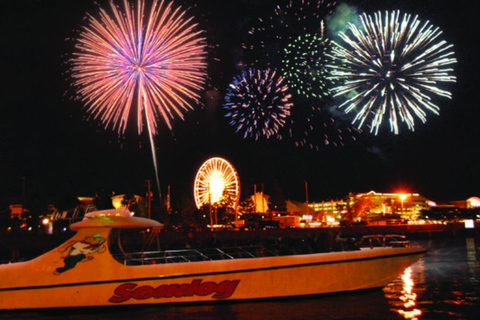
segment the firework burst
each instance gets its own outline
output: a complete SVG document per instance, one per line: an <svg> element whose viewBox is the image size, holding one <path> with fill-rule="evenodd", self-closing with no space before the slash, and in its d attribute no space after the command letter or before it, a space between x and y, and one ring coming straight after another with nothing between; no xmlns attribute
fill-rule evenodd
<svg viewBox="0 0 480 320"><path fill-rule="evenodd" d="M327 94L326 83L327 73L325 65L325 58L330 44L329 40L322 36L318 36L314 34L306 34L296 37L284 50L282 73L285 77L291 89L298 95L304 96L308 98L320 98Z"/></svg>
<svg viewBox="0 0 480 320"><path fill-rule="evenodd" d="M286 5L279 5L274 9L274 14L267 18L259 18L256 25L251 28L243 45L244 51L244 65L259 68L269 68L278 70L288 86L289 100L292 104L289 113L289 118L276 136L292 143L296 146L319 150L323 146L342 146L348 141L353 141L361 131L354 128L349 123L345 125L342 118L332 114L328 99L330 95L327 78L328 72L326 59L332 43L325 35L324 21L334 10L336 2L326 0L300 0L298 1L286 1Z"/></svg>
<svg viewBox="0 0 480 320"><path fill-rule="evenodd" d="M437 96L451 98L451 93L442 87L448 82L456 82L452 66L457 62L454 57L453 46L441 39L442 32L427 21L422 23L417 16L413 17L409 14L401 15L398 10L382 15L379 11L372 16L363 13L360 17L360 26L350 24L348 32L339 34L340 40L333 45L332 54L333 63L327 66L331 73L330 78L334 84L333 92L335 97L343 100L339 107L344 109L346 113L355 112L353 123L358 122L359 129L370 120L370 131L378 134L384 118L388 117L391 131L398 135L400 120L413 132L416 118L426 123L427 111L438 115L440 108L435 103L433 98Z"/></svg>
<svg viewBox="0 0 480 320"><path fill-rule="evenodd" d="M302 108L292 108L289 122L287 127L288 139L292 141L296 147L306 148L319 151L321 147L331 146L334 147L343 147L348 144L355 142L362 133L362 130L358 129L345 120L345 115L337 111L335 107L331 106L329 107L327 103L318 100L296 97L292 100L295 106L302 105Z"/></svg>
<svg viewBox="0 0 480 320"><path fill-rule="evenodd" d="M229 85L225 99L224 107L227 111L225 117L230 118L230 125L236 127L236 132L242 134L244 138L254 138L257 140L261 137L269 138L274 137L281 139L280 129L284 126L290 114L290 109L292 105L290 101L291 95L287 93L288 87L283 78L274 70L269 69L265 70L258 70L251 68L234 78L233 82Z"/></svg>
<svg viewBox="0 0 480 320"><path fill-rule="evenodd" d="M299 34L308 34L321 36L322 28L322 20L326 15L330 14L336 2L324 0L300 0L296 1L290 0L287 5L283 6L279 5L274 9L274 14L267 18L259 18L256 25L251 28L248 33L248 37L242 46L246 51L245 56L246 64L250 66L273 67L278 68L281 66L285 48L293 43L298 38Z"/></svg>
<svg viewBox="0 0 480 320"><path fill-rule="evenodd" d="M87 23L83 28L77 40L75 53L71 61L73 82L78 94L78 98L86 104L88 113L96 119L100 119L106 127L111 127L120 134L124 134L131 117L135 115L139 135L145 125L148 131L158 180L153 136L157 133L159 119L163 119L168 127L172 130L171 121L177 116L183 119L183 112L192 108L192 102L199 98L199 92L205 81L205 64L206 49L205 40L193 20L179 7L175 8L171 3L154 0L149 12L146 12L145 0L138 0L135 6L124 0L122 9L110 1L111 14L100 8L98 19L91 15L87 15Z"/></svg>

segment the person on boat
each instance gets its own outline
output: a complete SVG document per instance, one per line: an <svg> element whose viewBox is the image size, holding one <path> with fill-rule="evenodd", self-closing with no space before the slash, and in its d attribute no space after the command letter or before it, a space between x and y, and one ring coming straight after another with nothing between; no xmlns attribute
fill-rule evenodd
<svg viewBox="0 0 480 320"><path fill-rule="evenodd" d="M325 242L327 250L327 251L331 251L335 250L336 246L335 236L334 235L332 231L328 229L326 232L325 237Z"/></svg>
<svg viewBox="0 0 480 320"><path fill-rule="evenodd" d="M69 251L67 255L64 259L64 266L57 268L58 269L53 273L57 275L74 268L78 262L88 261L93 259L92 253L103 253L106 249L105 245L106 239L97 234L96 234L79 241L70 241L67 245L60 249L61 252Z"/></svg>
<svg viewBox="0 0 480 320"><path fill-rule="evenodd" d="M212 237L210 240L210 244L209 244L211 248L217 248L222 246L222 242L221 238L216 234L218 233L214 233L213 232Z"/></svg>
<svg viewBox="0 0 480 320"><path fill-rule="evenodd" d="M345 249L348 239L343 237L341 231L338 231L335 237L336 247L337 245L338 250L342 251L345 250Z"/></svg>
<svg viewBox="0 0 480 320"><path fill-rule="evenodd" d="M326 232L324 229L320 229L320 231L316 234L314 238L315 252L327 252L326 237Z"/></svg>

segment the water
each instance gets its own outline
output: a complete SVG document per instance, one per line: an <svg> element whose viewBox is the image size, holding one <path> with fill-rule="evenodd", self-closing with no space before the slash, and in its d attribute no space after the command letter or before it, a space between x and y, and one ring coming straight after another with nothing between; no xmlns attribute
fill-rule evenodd
<svg viewBox="0 0 480 320"><path fill-rule="evenodd" d="M383 289L347 294L243 303L224 303L213 305L197 305L179 306L167 305L102 308L69 309L44 311L0 312L0 319L159 319L198 320L202 319L263 320L267 319L284 320L319 319L477 319L480 308L480 237L474 238L457 238L439 239L417 242L429 250L423 258L406 270L404 274Z"/></svg>

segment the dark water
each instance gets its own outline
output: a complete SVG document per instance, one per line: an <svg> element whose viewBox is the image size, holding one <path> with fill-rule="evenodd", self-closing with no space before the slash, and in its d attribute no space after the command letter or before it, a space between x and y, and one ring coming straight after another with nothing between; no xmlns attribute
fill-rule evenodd
<svg viewBox="0 0 480 320"><path fill-rule="evenodd" d="M124 308L76 309L45 311L13 312L0 312L0 319L183 319L239 319L244 320L287 319L291 320L310 319L479 319L477 314L480 310L480 237L474 238L454 238L417 241L429 250L426 256L406 270L403 275L383 289L349 294L280 300L243 303L226 303L214 305L163 306L139 306Z"/></svg>

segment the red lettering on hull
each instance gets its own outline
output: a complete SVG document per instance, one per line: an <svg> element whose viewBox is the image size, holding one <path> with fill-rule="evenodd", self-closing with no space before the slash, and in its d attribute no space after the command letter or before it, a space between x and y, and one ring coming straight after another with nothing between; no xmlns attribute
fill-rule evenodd
<svg viewBox="0 0 480 320"><path fill-rule="evenodd" d="M114 290L114 294L109 300L109 302L116 303L122 303L130 299L143 300L152 298L156 299L177 297L176 298L199 296L210 296L215 299L226 299L232 296L240 280L225 280L217 284L216 282L204 282L200 279L194 279L191 283L181 284L169 284L161 285L155 288L149 285L139 286L135 283L126 283L119 286Z"/></svg>

